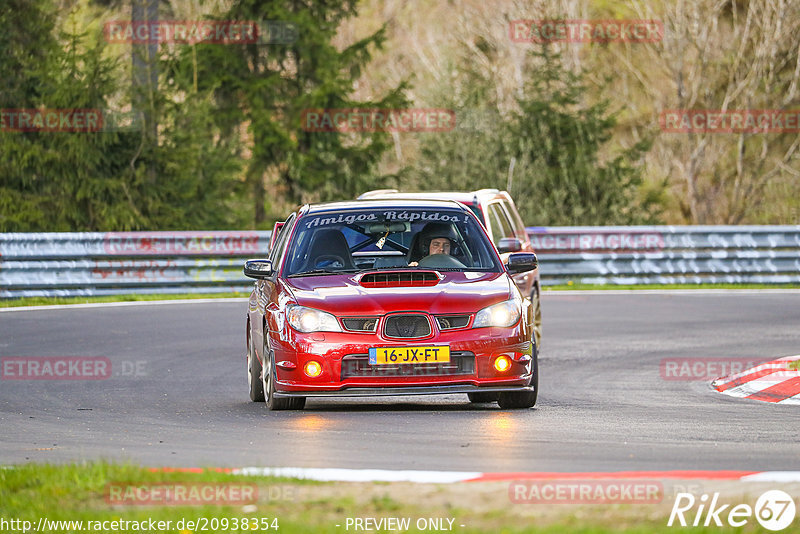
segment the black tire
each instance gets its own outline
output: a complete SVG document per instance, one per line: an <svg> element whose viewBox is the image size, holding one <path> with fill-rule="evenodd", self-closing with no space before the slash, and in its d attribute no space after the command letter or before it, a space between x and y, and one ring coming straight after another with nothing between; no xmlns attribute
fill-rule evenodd
<svg viewBox="0 0 800 534"><path fill-rule="evenodd" d="M514 409L531 408L536 404L538 393L538 356L534 351L533 362L533 375L531 380L531 384L534 388L534 391L507 392L499 393L498 404L502 409Z"/></svg>
<svg viewBox="0 0 800 534"><path fill-rule="evenodd" d="M537 349L541 346L542 328L542 322L541 303L539 287L535 285L531 292L531 303L533 310L533 314L534 336Z"/></svg>
<svg viewBox="0 0 800 534"><path fill-rule="evenodd" d="M248 335L247 361L249 394L251 401L256 402L262 402L265 400L262 380L261 377L262 366L252 349L252 343Z"/></svg>
<svg viewBox="0 0 800 534"><path fill-rule="evenodd" d="M305 397L277 398L274 395L275 372L274 367L274 357L271 352L265 358L265 363L267 364L263 370L261 379L266 405L268 409L272 411L283 410L303 410L306 401ZM267 352L267 347L265 347L265 355Z"/></svg>
<svg viewBox="0 0 800 534"><path fill-rule="evenodd" d="M498 400L498 393L480 392L467 393L470 403L489 403L494 402Z"/></svg>

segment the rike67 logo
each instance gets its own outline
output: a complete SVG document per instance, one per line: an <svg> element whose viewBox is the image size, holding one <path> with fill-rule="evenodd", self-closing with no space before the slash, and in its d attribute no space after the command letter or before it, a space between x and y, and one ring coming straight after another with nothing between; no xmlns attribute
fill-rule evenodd
<svg viewBox="0 0 800 534"><path fill-rule="evenodd" d="M747 524L754 516L758 523L764 528L771 531L780 531L791 525L794 520L796 512L796 506L792 497L784 491L778 490L771 490L762 494L757 500L754 507L747 504L739 504L731 508L730 504L719 505L719 493L714 493L709 502L709 494L704 494L697 500L693 494L687 493L678 493L668 521L667 526L673 526L677 519L677 524L681 526L702 526L707 527L713 525L722 527L725 520L731 527L741 527Z"/></svg>

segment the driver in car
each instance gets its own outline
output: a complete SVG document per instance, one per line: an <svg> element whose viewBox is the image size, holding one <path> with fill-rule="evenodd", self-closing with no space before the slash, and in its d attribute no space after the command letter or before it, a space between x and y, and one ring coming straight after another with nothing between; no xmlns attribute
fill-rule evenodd
<svg viewBox="0 0 800 534"><path fill-rule="evenodd" d="M452 247L456 241L456 233L450 224L433 222L428 224L421 230L418 245L421 251L419 255L425 257L439 254L450 255ZM420 261L411 261L408 266L417 266Z"/></svg>

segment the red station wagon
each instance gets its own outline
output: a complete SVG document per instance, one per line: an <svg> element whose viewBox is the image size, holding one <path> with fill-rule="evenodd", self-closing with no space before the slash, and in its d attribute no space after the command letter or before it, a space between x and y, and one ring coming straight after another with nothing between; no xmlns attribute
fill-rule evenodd
<svg viewBox="0 0 800 534"><path fill-rule="evenodd" d="M532 252L508 253L503 260L475 214L460 202L437 200L362 200L303 206L275 229L267 258L246 261L244 274L256 280L247 313L247 371L251 400L265 402L270 409L303 409L306 398L467 393L472 402L497 402L503 408L524 408L534 406L538 391L538 350L534 336L534 314L530 299L524 297L510 275L536 270L538 261Z"/></svg>

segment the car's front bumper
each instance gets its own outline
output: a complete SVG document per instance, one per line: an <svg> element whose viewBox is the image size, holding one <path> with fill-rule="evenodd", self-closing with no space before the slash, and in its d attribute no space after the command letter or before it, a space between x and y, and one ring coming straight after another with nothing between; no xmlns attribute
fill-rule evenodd
<svg viewBox="0 0 800 534"><path fill-rule="evenodd" d="M432 386L396 387L352 387L340 390L284 392L276 391L273 396L280 398L295 397L332 397L336 398L349 397L405 396L414 395L431 395L477 393L498 393L507 392L534 391L534 386L493 386L453 385L436 385Z"/></svg>
<svg viewBox="0 0 800 534"><path fill-rule="evenodd" d="M350 333L330 333L311 335L295 335L286 340L273 339L276 374L275 390L278 395L297 396L378 396L465 393L489 391L522 391L532 383L536 347L530 340L528 332L517 328L503 329L490 328L457 332L425 343L417 342L413 345L449 345L452 359L450 363L426 372L423 366L400 366L393 369L388 366L368 366L365 362L370 347L391 345L386 340ZM303 373L304 364L313 360L320 364L324 372L313 379ZM492 364L498 356L507 356L511 361L511 368L504 372L497 371ZM356 359L362 362L355 366Z"/></svg>

